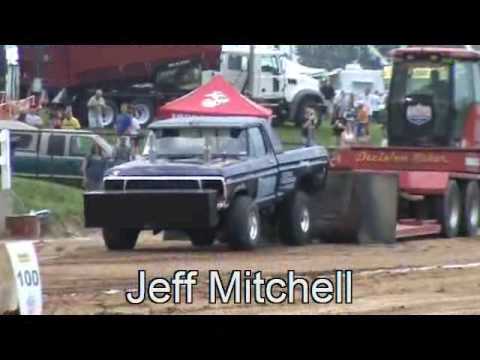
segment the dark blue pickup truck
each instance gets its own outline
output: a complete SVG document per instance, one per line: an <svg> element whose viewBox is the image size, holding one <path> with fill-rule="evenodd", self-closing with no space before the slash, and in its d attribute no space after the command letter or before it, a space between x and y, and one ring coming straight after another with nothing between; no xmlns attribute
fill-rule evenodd
<svg viewBox="0 0 480 360"><path fill-rule="evenodd" d="M280 239L287 245L302 245L308 242L311 234L311 219L309 197L321 190L324 186L328 171L329 158L325 148L317 146L288 151L284 151L278 137L268 123L262 120L249 118L189 118L161 121L150 126L151 133L147 142L148 154L143 160L130 163L108 170L104 180L104 191L85 194L85 212L86 226L90 228L102 228L107 248L111 250L129 250L134 248L140 231L152 230L155 234L165 230L184 231L189 235L194 246L210 246L217 240L228 243L231 248L237 250L253 250L262 238L262 226L268 223L278 225Z"/></svg>

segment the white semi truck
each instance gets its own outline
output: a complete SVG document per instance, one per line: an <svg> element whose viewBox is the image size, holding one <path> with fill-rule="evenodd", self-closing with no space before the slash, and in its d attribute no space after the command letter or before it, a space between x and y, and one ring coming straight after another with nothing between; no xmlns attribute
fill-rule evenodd
<svg viewBox="0 0 480 360"><path fill-rule="evenodd" d="M304 112L306 107L313 107L318 111L319 119L323 106L323 98L320 92L320 81L311 75L323 74L321 69L309 69L309 75L305 68L286 58L285 53L269 46L256 46L254 68L253 72L255 76L253 93L249 95L253 100L274 110L277 125L286 120L291 120L300 125L304 120ZM225 45L222 51L220 73L240 91L245 94L249 87L249 65L250 47L246 45ZM209 72L204 75L204 82L208 82L215 73Z"/></svg>

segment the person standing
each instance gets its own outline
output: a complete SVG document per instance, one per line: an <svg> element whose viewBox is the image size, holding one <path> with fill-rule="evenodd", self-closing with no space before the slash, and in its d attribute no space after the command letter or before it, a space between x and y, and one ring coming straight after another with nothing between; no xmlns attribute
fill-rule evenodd
<svg viewBox="0 0 480 360"><path fill-rule="evenodd" d="M369 135L368 129L370 117L370 110L367 104L362 101L358 103L358 111L357 115L358 119L357 132L357 139L368 137Z"/></svg>
<svg viewBox="0 0 480 360"><path fill-rule="evenodd" d="M108 160L103 151L101 147L97 144L95 144L92 149L91 153L87 156L82 165L82 171L84 175L83 185L86 191L96 191L101 189L102 187L104 175L108 167Z"/></svg>
<svg viewBox="0 0 480 360"><path fill-rule="evenodd" d="M370 95L370 105L372 108L372 118L371 120L375 123L379 123L380 121L380 113L382 105L382 99L378 91L375 91L374 93Z"/></svg>
<svg viewBox="0 0 480 360"><path fill-rule="evenodd" d="M305 108L305 121L302 127L302 136L305 146L308 147L313 146L315 142L315 131L318 119L317 118L315 109L310 107Z"/></svg>
<svg viewBox="0 0 480 360"><path fill-rule="evenodd" d="M64 114L62 110L58 109L53 109L53 112L51 118L51 128L58 130L61 129L62 125L63 117L64 119Z"/></svg>
<svg viewBox="0 0 480 360"><path fill-rule="evenodd" d="M132 117L129 108L128 104L124 103L121 107L121 111L118 115L116 119L116 128L117 136L119 137L130 136L132 131L133 123Z"/></svg>
<svg viewBox="0 0 480 360"><path fill-rule="evenodd" d="M79 120L74 117L71 109L68 109L65 114L64 118L62 122L62 129L67 130L80 130L81 126Z"/></svg>
<svg viewBox="0 0 480 360"><path fill-rule="evenodd" d="M89 110L89 127L92 129L99 129L103 128L104 113L106 109L106 102L103 96L102 90L97 90L95 95L90 99L87 106Z"/></svg>
<svg viewBox="0 0 480 360"><path fill-rule="evenodd" d="M127 137L121 137L114 151L113 159L114 161L114 166L118 166L129 162L133 160L132 148L129 143L129 138Z"/></svg>
<svg viewBox="0 0 480 360"><path fill-rule="evenodd" d="M330 120L333 125L334 118L333 113L334 108L335 90L331 84L329 80L325 80L322 85L320 90L325 102L325 105L327 109L327 116L330 117Z"/></svg>
<svg viewBox="0 0 480 360"><path fill-rule="evenodd" d="M135 107L132 105L130 105L130 112L132 119L132 125L130 130L130 134L132 139L132 145L133 157L137 157L140 153L140 143L141 127L140 123L138 119L138 114Z"/></svg>
<svg viewBox="0 0 480 360"><path fill-rule="evenodd" d="M367 137L368 136L370 136L370 123L373 119L373 115L375 110L379 105L377 107L377 98L372 94L372 90L369 88L365 89L364 104L368 109L368 118L369 116L368 122L365 129ZM379 98L378 101L379 102Z"/></svg>
<svg viewBox="0 0 480 360"><path fill-rule="evenodd" d="M357 118L356 113L355 101L355 96L353 93L348 96L347 100L347 104L345 113L346 127L346 134L350 141L354 140L355 136L355 127Z"/></svg>

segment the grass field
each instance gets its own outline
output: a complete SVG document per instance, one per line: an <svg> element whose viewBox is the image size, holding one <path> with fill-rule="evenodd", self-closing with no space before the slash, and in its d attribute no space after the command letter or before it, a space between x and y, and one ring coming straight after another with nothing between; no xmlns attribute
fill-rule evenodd
<svg viewBox="0 0 480 360"><path fill-rule="evenodd" d="M275 129L278 133L286 148L291 148L302 144L301 130L292 124L288 123L283 126ZM316 139L317 143L328 148L335 147L336 141L332 128L329 123L325 123L317 129ZM381 146L382 138L382 129L380 125L374 124L371 129L372 131L372 138L371 145ZM100 135L107 140L110 144L114 145L117 139L113 132L104 132ZM141 142L142 148L144 143L145 137Z"/></svg>
<svg viewBox="0 0 480 360"><path fill-rule="evenodd" d="M19 178L13 178L14 205L14 209L17 214L28 213L32 210L37 211L46 209L52 211L52 219L55 224L52 230L55 234L68 233L76 230L81 227L83 219L83 193L81 189L42 181Z"/></svg>
<svg viewBox="0 0 480 360"><path fill-rule="evenodd" d="M300 129L293 126L286 125L276 129L280 137L287 148L297 145L302 143L301 133ZM317 129L316 138L316 142L319 144L328 148L335 147L336 141L332 128L329 124L325 123ZM383 138L382 129L380 125L375 124L371 126L372 138L371 145L380 146Z"/></svg>

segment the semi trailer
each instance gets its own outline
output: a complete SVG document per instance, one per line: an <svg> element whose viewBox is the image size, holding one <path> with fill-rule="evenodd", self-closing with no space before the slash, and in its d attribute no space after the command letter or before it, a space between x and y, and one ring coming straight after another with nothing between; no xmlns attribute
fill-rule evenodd
<svg viewBox="0 0 480 360"><path fill-rule="evenodd" d="M22 97L27 97L30 93L39 94L46 91L50 100L59 99L63 102L70 103L74 108L75 114L86 123L89 115L87 105L89 99L97 89L103 89L107 104L103 126L108 127L113 125L115 116L119 110L121 103L127 101L134 104L139 114L139 122L144 126L154 119L156 108L195 89L201 85L203 71L218 70L221 52L221 45L48 45L19 45L18 49L21 72Z"/></svg>

